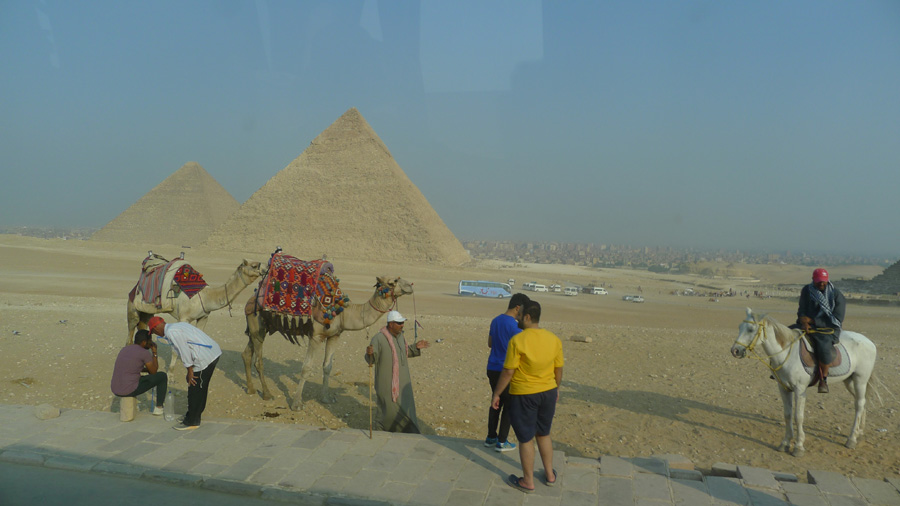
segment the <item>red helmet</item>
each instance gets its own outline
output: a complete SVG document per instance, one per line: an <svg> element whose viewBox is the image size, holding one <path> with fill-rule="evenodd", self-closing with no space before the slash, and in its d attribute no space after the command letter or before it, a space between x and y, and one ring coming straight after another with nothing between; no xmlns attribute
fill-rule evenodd
<svg viewBox="0 0 900 506"><path fill-rule="evenodd" d="M813 282L829 282L829 276L827 270L823 268L818 268L813 271L812 278Z"/></svg>

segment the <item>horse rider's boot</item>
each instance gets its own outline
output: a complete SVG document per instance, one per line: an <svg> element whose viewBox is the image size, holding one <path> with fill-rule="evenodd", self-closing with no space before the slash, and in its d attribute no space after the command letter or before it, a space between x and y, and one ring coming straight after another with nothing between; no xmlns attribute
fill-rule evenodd
<svg viewBox="0 0 900 506"><path fill-rule="evenodd" d="M827 377L828 373L829 365L825 364L819 364L820 380L818 386L818 393L829 393L827 382Z"/></svg>

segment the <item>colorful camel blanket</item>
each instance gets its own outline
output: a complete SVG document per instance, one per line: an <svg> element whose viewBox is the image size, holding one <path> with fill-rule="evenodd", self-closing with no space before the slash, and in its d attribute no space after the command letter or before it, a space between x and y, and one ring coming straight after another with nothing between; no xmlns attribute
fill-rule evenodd
<svg viewBox="0 0 900 506"><path fill-rule="evenodd" d="M316 320L322 319L322 323L327 324L343 311L344 306L350 299L345 297L339 287L339 280L335 278L333 264L324 260L304 261L282 253L276 253L271 258L267 275L261 280L257 294L257 304L260 309L289 317L300 318L305 321L310 317L316 316ZM315 314L317 309L322 312L321 316Z"/></svg>
<svg viewBox="0 0 900 506"><path fill-rule="evenodd" d="M171 295L176 297L178 291L184 291L189 298L194 296L207 285L202 275L183 260L179 259L168 261L156 254L144 260L141 274L137 283L129 294L129 299L133 302L137 291L140 290L142 300L148 304L152 304L161 310L164 306L164 298L170 298L169 291L176 292Z"/></svg>
<svg viewBox="0 0 900 506"><path fill-rule="evenodd" d="M175 274L174 281L187 296L191 298L208 285L203 278L203 275L194 269L189 264L185 264L178 269Z"/></svg>

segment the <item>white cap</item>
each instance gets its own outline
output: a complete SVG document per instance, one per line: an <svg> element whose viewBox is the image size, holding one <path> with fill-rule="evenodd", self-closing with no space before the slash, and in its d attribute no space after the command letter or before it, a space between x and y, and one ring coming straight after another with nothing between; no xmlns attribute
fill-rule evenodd
<svg viewBox="0 0 900 506"><path fill-rule="evenodd" d="M405 322L407 319L401 315L398 311L394 310L387 313L387 322Z"/></svg>

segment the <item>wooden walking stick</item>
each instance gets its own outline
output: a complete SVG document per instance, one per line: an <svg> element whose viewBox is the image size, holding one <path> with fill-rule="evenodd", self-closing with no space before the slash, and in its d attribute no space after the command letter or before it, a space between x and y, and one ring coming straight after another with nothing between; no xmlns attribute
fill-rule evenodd
<svg viewBox="0 0 900 506"><path fill-rule="evenodd" d="M370 377L369 388L369 438L372 439L372 429L373 421L372 414L373 408L372 393L374 380L373 365L369 363L369 370L370 372L369 379Z"/></svg>

